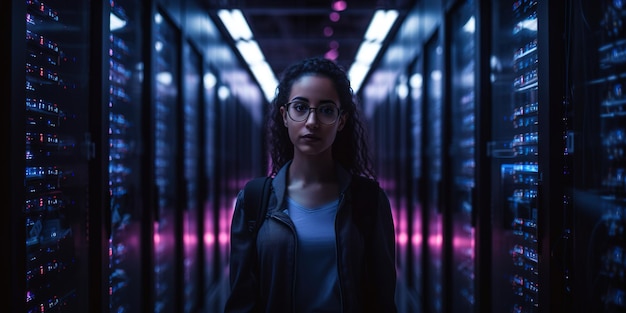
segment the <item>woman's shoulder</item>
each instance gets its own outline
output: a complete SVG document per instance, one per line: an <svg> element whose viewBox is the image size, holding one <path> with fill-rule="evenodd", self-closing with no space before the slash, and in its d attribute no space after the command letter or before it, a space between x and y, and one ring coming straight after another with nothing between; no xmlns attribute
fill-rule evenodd
<svg viewBox="0 0 626 313"><path fill-rule="evenodd" d="M372 187L370 188L376 187L380 187L379 182L375 179L374 178L356 174L352 174L352 184L367 186Z"/></svg>

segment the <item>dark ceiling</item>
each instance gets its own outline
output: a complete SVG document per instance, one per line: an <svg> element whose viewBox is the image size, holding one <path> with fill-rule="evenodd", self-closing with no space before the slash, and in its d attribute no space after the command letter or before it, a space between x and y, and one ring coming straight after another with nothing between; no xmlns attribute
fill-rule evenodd
<svg viewBox="0 0 626 313"><path fill-rule="evenodd" d="M301 0L285 1L271 0L267 1L241 0L237 1L219 0L211 0L212 9L241 9L265 57L278 78L283 70L289 65L303 58L315 56L323 56L336 44L337 57L336 62L347 70L354 60L358 48L376 9L395 9L400 11L399 21L406 15L415 1L411 0L344 0L347 5L345 10L339 12L339 20L334 22L330 20L330 14L335 11L332 4L338 0ZM331 27L332 35L328 36L324 33L326 27Z"/></svg>

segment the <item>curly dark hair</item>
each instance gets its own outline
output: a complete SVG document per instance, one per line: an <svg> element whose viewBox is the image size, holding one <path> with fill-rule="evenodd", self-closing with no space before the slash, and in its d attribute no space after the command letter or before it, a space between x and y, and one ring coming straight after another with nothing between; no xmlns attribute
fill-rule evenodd
<svg viewBox="0 0 626 313"><path fill-rule="evenodd" d="M376 179L369 153L365 127L360 118L360 110L345 70L333 61L320 57L314 57L305 59L287 68L283 73L277 88L276 94L270 105L267 124L268 132L268 145L271 161L270 175L275 176L282 166L294 157L294 147L289 137L287 128L285 128L280 111L280 107L287 103L293 84L300 78L307 75L320 75L331 79L338 94L343 114L347 115L346 123L343 129L337 135L332 147L333 158L353 174Z"/></svg>

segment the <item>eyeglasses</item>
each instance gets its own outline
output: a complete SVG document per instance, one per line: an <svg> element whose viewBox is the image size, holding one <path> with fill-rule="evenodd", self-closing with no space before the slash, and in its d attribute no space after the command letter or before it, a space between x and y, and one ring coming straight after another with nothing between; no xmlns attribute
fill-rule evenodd
<svg viewBox="0 0 626 313"><path fill-rule="evenodd" d="M316 110L316 116L320 123L330 125L335 123L340 115L341 111L335 104L331 103L326 103L322 104L317 107L313 108L307 103L302 101L294 101L286 104L287 110L288 115L293 121L300 122L307 120L312 110Z"/></svg>

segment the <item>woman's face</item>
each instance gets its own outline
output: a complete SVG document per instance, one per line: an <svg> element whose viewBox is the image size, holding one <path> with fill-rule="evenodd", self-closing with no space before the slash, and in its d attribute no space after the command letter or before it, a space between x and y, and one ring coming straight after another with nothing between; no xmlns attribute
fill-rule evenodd
<svg viewBox="0 0 626 313"><path fill-rule="evenodd" d="M294 121L287 113L287 106L280 107L284 125L288 128L288 132L290 139L294 146L294 156L300 155L309 156L319 156L326 155L332 157L332 152L331 148L337 134L344 126L346 117L341 113L333 124L325 124L320 122L319 115L317 108L323 105L335 104L337 108L341 109L341 105L338 94L329 78L321 76L308 75L300 78L293 84L289 97L290 102L296 101L300 104L307 104L312 110L306 119L302 121Z"/></svg>

